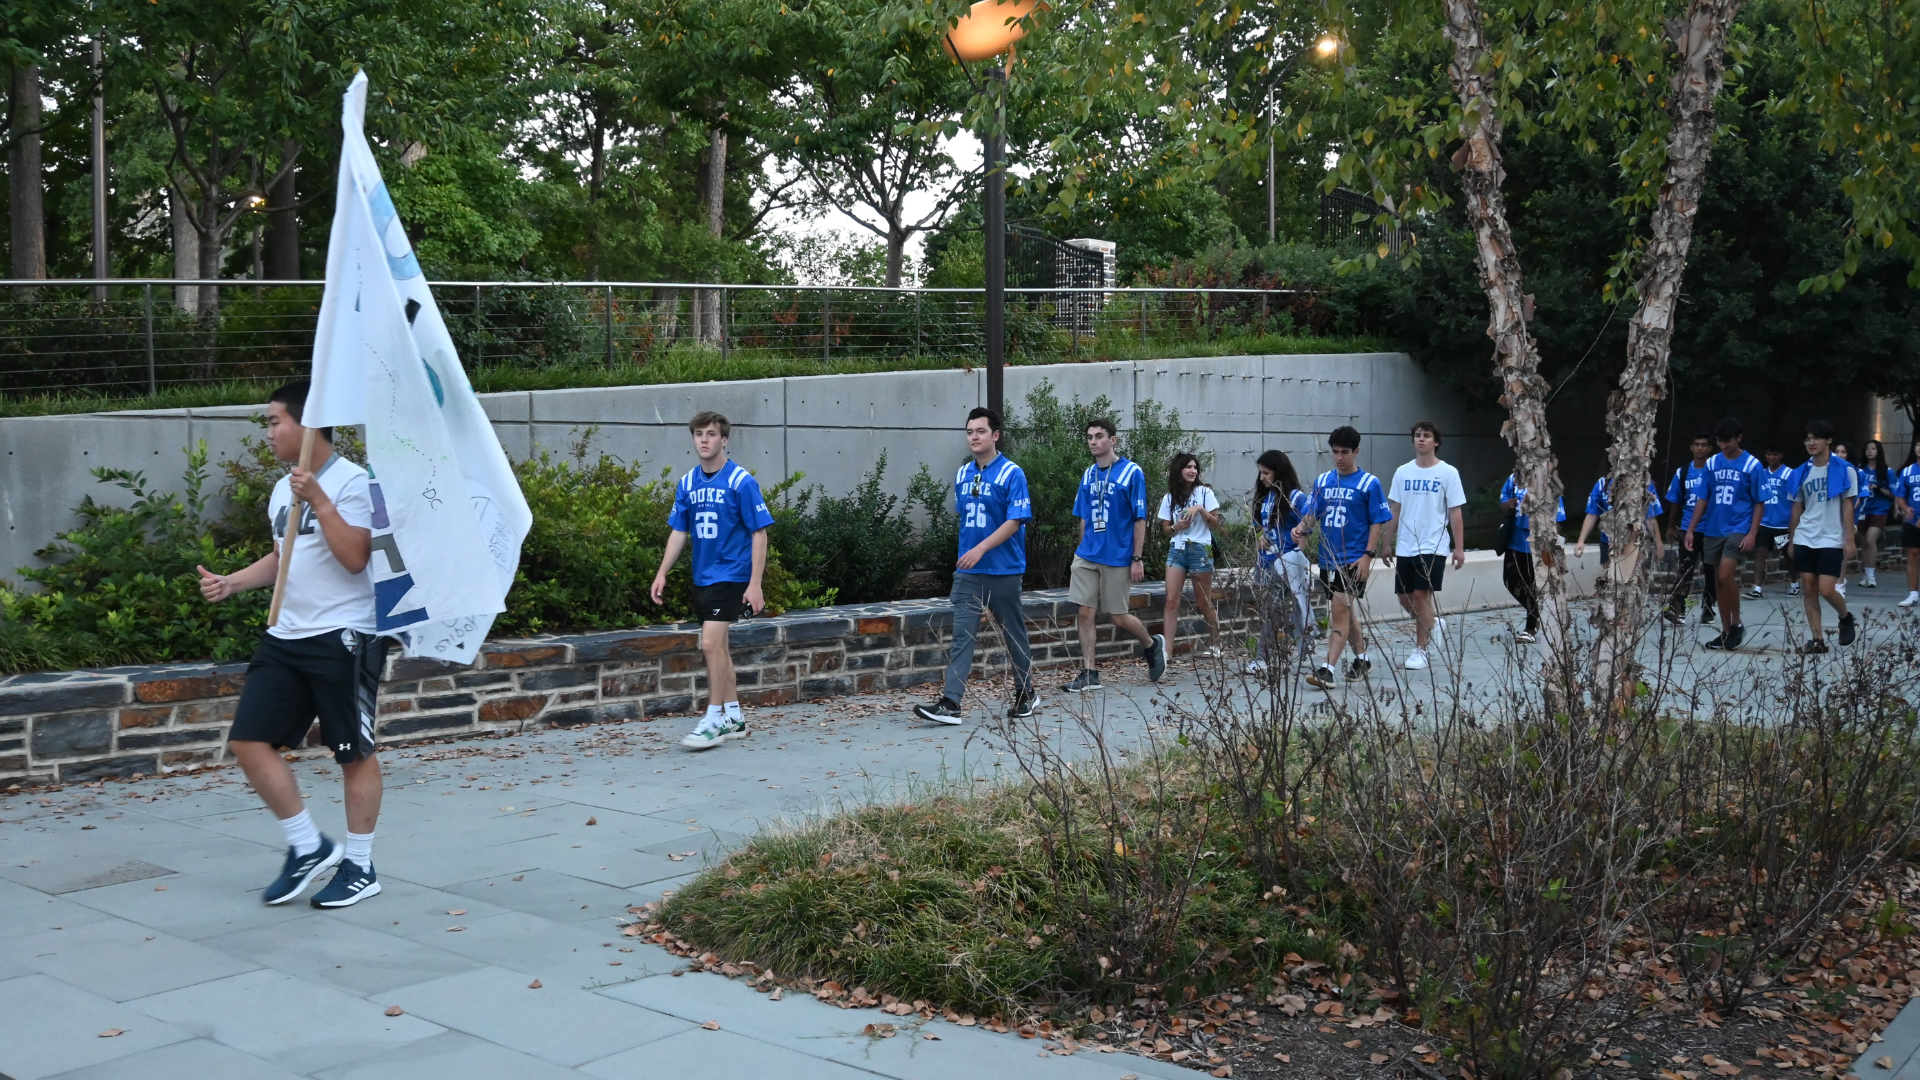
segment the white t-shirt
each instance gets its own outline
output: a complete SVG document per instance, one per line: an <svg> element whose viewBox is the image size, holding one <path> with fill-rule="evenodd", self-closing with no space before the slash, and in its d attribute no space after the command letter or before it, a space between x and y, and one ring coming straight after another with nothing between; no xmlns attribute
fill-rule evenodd
<svg viewBox="0 0 1920 1080"><path fill-rule="evenodd" d="M1793 488L1791 499L1802 504L1801 516L1793 538L1794 545L1815 549L1827 548L1840 549L1844 547L1844 528L1851 525L1841 521L1841 500L1848 496L1857 496L1857 472L1838 456L1830 456L1827 467L1817 466L1810 461L1797 468L1786 483Z"/></svg>
<svg viewBox="0 0 1920 1080"><path fill-rule="evenodd" d="M1420 467L1416 461L1399 466L1386 493L1388 501L1399 505L1395 550L1396 556L1445 554L1451 550L1448 511L1467 502L1458 470L1442 460L1427 468Z"/></svg>
<svg viewBox="0 0 1920 1080"><path fill-rule="evenodd" d="M1186 527L1174 534L1171 540L1171 547L1182 548L1189 543L1211 544L1211 531L1206 519L1195 511L1203 509L1208 512L1217 512L1221 506L1212 488L1197 484L1182 508L1192 515ZM1159 520L1171 522L1173 517L1170 493L1163 496L1157 515Z"/></svg>
<svg viewBox="0 0 1920 1080"><path fill-rule="evenodd" d="M371 633L375 628L375 591L369 572L349 573L334 556L309 505L303 507L301 526L292 546L292 556L279 621L267 632L281 639L300 639L347 629ZM348 525L371 529L373 509L366 470L336 455L317 471L319 483ZM289 476L282 476L274 487L268 510L276 541L284 537L292 499Z"/></svg>

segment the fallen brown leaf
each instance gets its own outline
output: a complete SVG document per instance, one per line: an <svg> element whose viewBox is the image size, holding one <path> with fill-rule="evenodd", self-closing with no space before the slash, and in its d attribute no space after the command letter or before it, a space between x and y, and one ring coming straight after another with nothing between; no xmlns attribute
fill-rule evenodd
<svg viewBox="0 0 1920 1080"><path fill-rule="evenodd" d="M98 1037L103 1038L109 1038L118 1036L124 1034L124 1029L112 1028L99 1033Z"/></svg>
<svg viewBox="0 0 1920 1080"><path fill-rule="evenodd" d="M384 1015L391 1017L395 1017L403 1015L403 1009L397 1005L388 1006L384 1011Z"/></svg>
<svg viewBox="0 0 1920 1080"><path fill-rule="evenodd" d="M587 826L597 826L597 817L590 816L585 823Z"/></svg>
<svg viewBox="0 0 1920 1080"><path fill-rule="evenodd" d="M1177 1063L1186 1060L1193 1053L1189 1050L1182 1049L1182 1050L1173 1051L1169 1056L1170 1060Z"/></svg>
<svg viewBox="0 0 1920 1080"><path fill-rule="evenodd" d="M1223 1065L1212 1070L1209 1075L1213 1077L1220 1078L1230 1077L1232 1074L1232 1065Z"/></svg>
<svg viewBox="0 0 1920 1080"><path fill-rule="evenodd" d="M1352 1049L1357 1049L1362 1045L1362 1041L1357 1039L1347 1041L1342 1044L1345 1048Z"/></svg>
<svg viewBox="0 0 1920 1080"><path fill-rule="evenodd" d="M720 1030L721 1026L717 1020L709 1020L704 1022L700 1025L702 1029L706 1030L715 1031Z"/></svg>
<svg viewBox="0 0 1920 1080"><path fill-rule="evenodd" d="M1874 1060L1875 1066L1885 1069L1891 1069L1894 1065L1893 1059L1889 1056L1883 1056Z"/></svg>
<svg viewBox="0 0 1920 1080"><path fill-rule="evenodd" d="M1370 1062L1376 1065L1382 1064L1389 1060L1389 1055L1375 1052L1369 1055Z"/></svg>
<svg viewBox="0 0 1920 1080"><path fill-rule="evenodd" d="M448 927L446 932L460 932L465 930L466 926L451 926L453 927Z"/></svg>
<svg viewBox="0 0 1920 1080"><path fill-rule="evenodd" d="M447 912L450 916L461 916L468 912L464 909L452 909Z"/></svg>
<svg viewBox="0 0 1920 1080"><path fill-rule="evenodd" d="M528 984L528 988L533 989L540 989L543 985L540 980L535 979Z"/></svg>
<svg viewBox="0 0 1920 1080"><path fill-rule="evenodd" d="M1290 1064L1291 1062L1291 1058L1289 1054L1281 1053L1275 1053L1274 1058L1280 1062Z"/></svg>

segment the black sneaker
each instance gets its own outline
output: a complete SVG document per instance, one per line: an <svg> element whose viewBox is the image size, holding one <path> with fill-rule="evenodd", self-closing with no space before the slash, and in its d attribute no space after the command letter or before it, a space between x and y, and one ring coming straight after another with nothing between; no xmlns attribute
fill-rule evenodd
<svg viewBox="0 0 1920 1080"><path fill-rule="evenodd" d="M1305 681L1310 685L1316 688L1326 690L1332 690L1339 684L1333 666L1322 664L1311 674L1305 677Z"/></svg>
<svg viewBox="0 0 1920 1080"><path fill-rule="evenodd" d="M1157 682L1164 675L1167 665L1167 642L1163 635L1153 635L1146 652L1149 681Z"/></svg>
<svg viewBox="0 0 1920 1080"><path fill-rule="evenodd" d="M1348 681L1355 681L1365 678L1371 669L1370 660L1363 658L1355 658L1348 663L1346 671L1346 677Z"/></svg>
<svg viewBox="0 0 1920 1080"><path fill-rule="evenodd" d="M1701 611L1701 625L1705 626L1713 623L1717 617L1716 609L1711 606L1702 606Z"/></svg>
<svg viewBox="0 0 1920 1080"><path fill-rule="evenodd" d="M1662 614L1662 618L1667 622L1674 625L1678 625L1684 622L1684 615L1682 611L1673 607L1667 607Z"/></svg>
<svg viewBox="0 0 1920 1080"><path fill-rule="evenodd" d="M1808 641L1797 647L1796 653L1803 656L1827 654L1830 650L1824 640L1817 638Z"/></svg>
<svg viewBox="0 0 1920 1080"><path fill-rule="evenodd" d="M1727 648L1727 636L1724 632L1706 642L1702 647L1709 650L1721 650Z"/></svg>
<svg viewBox="0 0 1920 1080"><path fill-rule="evenodd" d="M914 714L921 719L931 722L948 725L960 725L965 721L961 705L950 698L943 696L933 706L917 705L913 708Z"/></svg>
<svg viewBox="0 0 1920 1080"><path fill-rule="evenodd" d="M344 853L340 845L322 835L319 847L305 856L296 855L290 846L281 874L264 892L262 898L269 905L278 905L294 899L302 892L321 874L341 861Z"/></svg>
<svg viewBox="0 0 1920 1080"><path fill-rule="evenodd" d="M350 906L379 893L382 889L370 865L364 868L352 861L343 859L339 864L339 868L329 883L311 898L310 903L313 908L341 908Z"/></svg>
<svg viewBox="0 0 1920 1080"><path fill-rule="evenodd" d="M1101 677L1098 669L1082 669L1076 677L1062 688L1064 692L1074 694L1102 689Z"/></svg>
<svg viewBox="0 0 1920 1080"><path fill-rule="evenodd" d="M1743 624L1735 624L1725 635L1725 641L1722 647L1729 651L1739 649L1744 641L1745 632Z"/></svg>
<svg viewBox="0 0 1920 1080"><path fill-rule="evenodd" d="M1032 717L1038 706L1037 696L1032 690L1018 691L1006 715L1011 719L1023 719Z"/></svg>
<svg viewBox="0 0 1920 1080"><path fill-rule="evenodd" d="M1849 613L1842 616L1839 621L1839 644L1844 647L1852 645L1856 638L1856 625L1853 613Z"/></svg>

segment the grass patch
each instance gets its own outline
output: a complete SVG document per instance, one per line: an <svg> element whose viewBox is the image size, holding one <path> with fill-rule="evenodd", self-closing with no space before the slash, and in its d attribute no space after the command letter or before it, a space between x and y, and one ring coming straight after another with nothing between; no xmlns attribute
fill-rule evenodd
<svg viewBox="0 0 1920 1080"><path fill-rule="evenodd" d="M1309 960L1334 960L1340 940L1327 919L1271 895L1229 830L1206 827L1204 816L1180 815L1193 829L1111 855L1103 842L1068 843L1047 805L1016 785L978 795L944 794L907 804L868 806L757 837L668 900L659 918L681 940L735 960L750 960L785 976L805 975L965 1010L1015 1018L1038 1007L1071 1010L1093 1002L1129 1000L1147 987L1175 1002L1274 973L1290 951ZM1150 955L1123 955L1111 945L1115 929L1135 918L1140 899L1174 887L1187 890L1183 913ZM1204 799L1197 773L1185 772L1170 786L1153 787L1142 775L1134 783L1138 799Z"/></svg>
<svg viewBox="0 0 1920 1080"><path fill-rule="evenodd" d="M513 365L496 363L469 372L474 388L481 393L746 380L817 375L970 368L984 364L983 356L903 356L822 360L769 350L731 350L724 360L715 349L679 345L646 363ZM1046 350L1009 356L1009 365L1024 365L1246 355L1286 355L1393 351L1399 347L1389 339L1262 335L1242 335L1205 339L1182 336L1116 334L1082 339L1076 349L1065 336ZM259 404L282 377L171 385L154 394L101 392L83 389L24 395L0 392L0 417L51 415Z"/></svg>

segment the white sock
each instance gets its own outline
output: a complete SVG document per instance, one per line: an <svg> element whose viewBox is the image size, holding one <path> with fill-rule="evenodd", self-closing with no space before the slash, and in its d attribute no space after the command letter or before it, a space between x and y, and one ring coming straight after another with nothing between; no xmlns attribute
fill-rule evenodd
<svg viewBox="0 0 1920 1080"><path fill-rule="evenodd" d="M722 722L724 717L723 707L718 703L710 702L700 726L702 728L710 727Z"/></svg>
<svg viewBox="0 0 1920 1080"><path fill-rule="evenodd" d="M740 704L737 700L725 703L724 712L726 719L730 721L744 723L744 720Z"/></svg>
<svg viewBox="0 0 1920 1080"><path fill-rule="evenodd" d="M360 834L349 831L345 834L344 857L365 870L371 870L371 851L375 833L371 832Z"/></svg>
<svg viewBox="0 0 1920 1080"><path fill-rule="evenodd" d="M321 835L309 812L304 807L299 814L279 821L289 845L297 856L304 856L318 849L320 845Z"/></svg>

